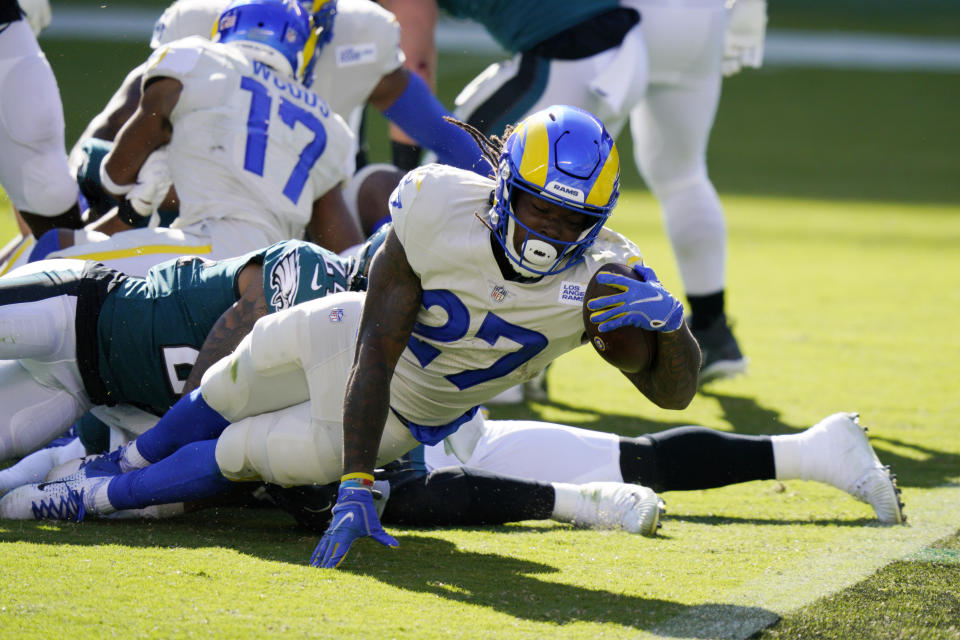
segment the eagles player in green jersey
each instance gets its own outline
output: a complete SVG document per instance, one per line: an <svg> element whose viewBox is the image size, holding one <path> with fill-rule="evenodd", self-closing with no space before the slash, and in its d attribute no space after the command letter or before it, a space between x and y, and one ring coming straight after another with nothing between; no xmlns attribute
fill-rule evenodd
<svg viewBox="0 0 960 640"><path fill-rule="evenodd" d="M92 407L125 403L161 416L184 392L196 387L205 368L230 351L260 316L350 287L350 268L362 258L348 260L304 241L284 241L239 257L215 262L196 257L179 258L154 266L145 278L131 277L93 262L70 260L46 261L21 267L0 280L0 400L5 409L0 420L0 460L26 455L54 439Z"/></svg>

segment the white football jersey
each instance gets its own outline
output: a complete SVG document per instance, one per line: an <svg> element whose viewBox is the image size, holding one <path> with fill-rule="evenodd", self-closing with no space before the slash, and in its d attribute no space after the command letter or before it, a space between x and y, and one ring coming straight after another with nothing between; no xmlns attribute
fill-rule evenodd
<svg viewBox="0 0 960 640"><path fill-rule="evenodd" d="M400 27L394 15L370 0L338 0L332 38L318 53L313 73L312 90L326 99L333 111L349 121L352 112L361 107L383 76L399 68L405 60L399 43ZM215 21L231 0L179 0L167 8L156 23L151 43L154 48L188 36L200 36L210 39Z"/></svg>
<svg viewBox="0 0 960 640"><path fill-rule="evenodd" d="M171 173L180 199L180 216L175 226L182 227L212 219L229 218L258 226L274 241L301 237L312 212L312 203L345 178L354 137L344 121L315 93L260 62L249 59L231 44L218 44L194 36L159 48L148 61L143 83L159 77L171 77L181 82L182 90L171 116L173 133L169 148Z"/></svg>
<svg viewBox="0 0 960 640"><path fill-rule="evenodd" d="M530 380L551 361L583 343L582 303L587 284L602 264L613 262L626 263L641 256L637 246L610 229L604 229L581 263L561 273L527 283L505 279L493 253L491 231L477 216L489 221L492 180L444 165L434 164L418 168L407 175L392 196L390 205L394 228L414 272L420 277L424 300L410 341L398 363L391 387L391 406L406 419L421 425L442 425L454 420L470 408L519 383Z"/></svg>

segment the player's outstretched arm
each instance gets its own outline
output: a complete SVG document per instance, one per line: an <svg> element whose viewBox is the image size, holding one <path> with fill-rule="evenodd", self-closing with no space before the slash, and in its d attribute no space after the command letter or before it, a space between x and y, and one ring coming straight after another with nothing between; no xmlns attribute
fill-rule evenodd
<svg viewBox="0 0 960 640"><path fill-rule="evenodd" d="M237 276L237 284L241 297L220 316L206 337L196 360L186 381L182 395L186 395L198 387L206 370L216 362L234 351L241 341L252 329L257 320L270 312L263 291L262 265L251 263L244 267Z"/></svg>
<svg viewBox="0 0 960 640"><path fill-rule="evenodd" d="M490 168L473 138L462 128L447 121L443 117L452 116L433 94L425 81L405 68L401 67L383 77L369 98L369 102L386 116L393 124L397 125L419 145L437 153L437 162L476 172L481 175L488 175Z"/></svg>
<svg viewBox="0 0 960 640"><path fill-rule="evenodd" d="M354 362L346 387L343 418L343 479L330 526L310 560L314 566L333 568L341 562L355 539L370 535L387 546L396 546L396 541L384 532L374 511L371 492L376 457L389 408L390 384L396 364L410 337L421 302L422 290L419 279L408 263L403 247L392 229L376 255L370 272L368 292L362 313Z"/></svg>

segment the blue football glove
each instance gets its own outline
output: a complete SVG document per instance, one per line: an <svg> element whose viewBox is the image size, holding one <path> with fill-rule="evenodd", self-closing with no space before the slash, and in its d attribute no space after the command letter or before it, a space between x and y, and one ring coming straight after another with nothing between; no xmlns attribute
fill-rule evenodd
<svg viewBox="0 0 960 640"><path fill-rule="evenodd" d="M598 329L601 333L615 330L624 326L636 326L646 330L665 332L673 331L679 328L683 321L684 307L671 293L664 289L653 270L640 262L633 266L635 272L640 275L640 280L635 280L625 276L601 271L597 276L597 282L604 284L621 291L622 293L597 297L588 301L588 309L595 312L590 315L590 321L598 324Z"/></svg>
<svg viewBox="0 0 960 640"><path fill-rule="evenodd" d="M371 492L368 488L341 487L338 493L337 502L332 511L332 518L329 526L312 555L310 562L312 566L326 568L335 568L341 563L355 540L368 535L387 547L398 547L398 541L385 532L378 519Z"/></svg>

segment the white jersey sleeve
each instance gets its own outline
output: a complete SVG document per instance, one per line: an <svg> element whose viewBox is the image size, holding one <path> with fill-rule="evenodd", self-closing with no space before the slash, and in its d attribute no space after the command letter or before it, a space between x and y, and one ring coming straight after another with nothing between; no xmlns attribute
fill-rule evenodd
<svg viewBox="0 0 960 640"><path fill-rule="evenodd" d="M155 24L150 43L151 48L156 49L166 44L191 36L198 36L210 39L213 29L218 17L230 2L230 0L177 0L165 10Z"/></svg>
<svg viewBox="0 0 960 640"><path fill-rule="evenodd" d="M583 261L558 275L531 280L517 280L508 266L505 274L496 258L488 221L493 180L443 165L427 165L407 174L390 199L395 232L404 248L409 264L420 279L423 292L422 305L412 337L397 366L391 388L391 407L406 419L420 425L439 426L455 420L466 411L514 385L535 377L550 361L583 343L582 305L587 283L601 264L640 258L636 246L615 232L604 229Z"/></svg>
<svg viewBox="0 0 960 640"><path fill-rule="evenodd" d="M332 39L317 52L311 88L316 93L325 98L334 112L349 120L353 112L361 107L383 77L399 68L405 60L400 45L400 27L394 15L371 0L338 0ZM231 0L178 0L165 10L155 25L150 47L156 48L187 37L196 36L210 39L215 22Z"/></svg>
<svg viewBox="0 0 960 640"><path fill-rule="evenodd" d="M332 39L318 52L311 89L327 99L335 112L348 119L353 111L364 104L370 94L383 77L401 66L404 59L400 44L400 27L394 15L371 0L338 0Z"/></svg>
<svg viewBox="0 0 960 640"><path fill-rule="evenodd" d="M233 46L192 37L159 48L148 61L143 81L145 86L155 78L166 77L177 79L183 87L171 117L173 134L170 145L171 172L181 201L179 227L213 219L240 220L262 228L271 242L300 237L312 213L313 202L343 180L354 140L345 122L315 93L260 62L248 59Z"/></svg>

